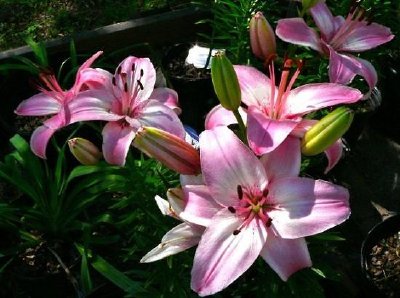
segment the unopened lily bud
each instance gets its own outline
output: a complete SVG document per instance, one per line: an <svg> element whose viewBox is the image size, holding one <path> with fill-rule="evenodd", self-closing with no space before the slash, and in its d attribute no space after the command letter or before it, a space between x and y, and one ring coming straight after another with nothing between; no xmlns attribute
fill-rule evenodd
<svg viewBox="0 0 400 298"><path fill-rule="evenodd" d="M214 56L212 60L211 67L211 71L212 81L214 88L216 94L222 106L226 109L231 111L235 111L239 108L241 101L241 93L239 84L237 76L232 64L223 51L218 51Z"/></svg>
<svg viewBox="0 0 400 298"><path fill-rule="evenodd" d="M303 138L301 150L303 154L309 156L316 155L324 151L329 147L335 143L347 131L351 124L354 116L354 112L350 108L346 107L339 107L324 117L320 120L312 127L306 132Z"/></svg>
<svg viewBox="0 0 400 298"><path fill-rule="evenodd" d="M138 130L134 141L134 145L149 156L155 158L169 168L181 174L192 175L200 174L200 157L198 151L184 140L170 133L153 127L143 127Z"/></svg>
<svg viewBox="0 0 400 298"><path fill-rule="evenodd" d="M69 140L68 139L68 144L70 151L73 155L81 164L86 165L93 165L97 164L102 157L102 153L99 150L96 145L95 145L90 141L86 139L82 138L74 138Z"/></svg>
<svg viewBox="0 0 400 298"><path fill-rule="evenodd" d="M274 32L272 28L264 16L262 12L257 12L252 18L249 25L250 39L250 43L253 54L258 58L262 59L263 61L267 61L276 55L276 40Z"/></svg>

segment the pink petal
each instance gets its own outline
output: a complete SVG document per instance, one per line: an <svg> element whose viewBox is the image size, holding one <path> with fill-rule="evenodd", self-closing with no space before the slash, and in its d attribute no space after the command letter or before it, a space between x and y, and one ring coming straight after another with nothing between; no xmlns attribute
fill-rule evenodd
<svg viewBox="0 0 400 298"><path fill-rule="evenodd" d="M68 104L69 109L71 114L71 123L81 121L97 120L112 121L116 121L125 117L122 115L118 115L112 112L112 104L114 99L111 94L103 90L89 90L80 93L75 99Z"/></svg>
<svg viewBox="0 0 400 298"><path fill-rule="evenodd" d="M185 131L183 125L178 117L174 111L168 107L161 103L156 100L149 100L143 102L135 108L134 116L141 124L143 126L155 127L161 129L177 136L183 139L185 138Z"/></svg>
<svg viewBox="0 0 400 298"><path fill-rule="evenodd" d="M268 153L272 151L280 145L297 125L298 121L290 120L279 120L271 119L268 117L258 109L254 107L250 107L248 111L248 120L247 124L249 147L258 155L260 155Z"/></svg>
<svg viewBox="0 0 400 298"><path fill-rule="evenodd" d="M103 144L102 148L104 157L108 163L122 166L125 164L125 160L132 141L135 135L135 133L132 127L121 124L118 122L110 122L105 125L102 133L103 137Z"/></svg>
<svg viewBox="0 0 400 298"><path fill-rule="evenodd" d="M199 225L207 227L213 217L213 216L223 207L215 201L211 196L207 186L203 185L191 185L185 186L183 188L185 195L186 201L186 205L183 211L179 215L183 220Z"/></svg>
<svg viewBox="0 0 400 298"><path fill-rule="evenodd" d="M352 30L347 30L343 40L335 49L338 51L351 52L359 52L371 49L388 42L394 38L394 36L391 32L389 28L376 23L369 24L365 21L352 21L349 26L354 26Z"/></svg>
<svg viewBox="0 0 400 298"><path fill-rule="evenodd" d="M168 88L158 88L154 89L150 96L150 99L154 99L157 100L173 110L177 115L181 114L182 110L179 106L178 99L178 95L176 91L172 89Z"/></svg>
<svg viewBox="0 0 400 298"><path fill-rule="evenodd" d="M204 183L204 181L202 175L180 175L180 183L182 186L191 185L203 185Z"/></svg>
<svg viewBox="0 0 400 298"><path fill-rule="evenodd" d="M308 26L302 18L290 18L279 20L276 29L276 35L284 41L294 44L309 47L313 49L322 53L323 51L321 45L320 39L316 32Z"/></svg>
<svg viewBox="0 0 400 298"><path fill-rule="evenodd" d="M44 159L46 159L46 151L47 145L50 139L55 132L57 130L49 128L44 125L41 126L35 129L31 136L30 143L31 150L32 150L34 154Z"/></svg>
<svg viewBox="0 0 400 298"><path fill-rule="evenodd" d="M328 160L328 164L324 172L326 174L338 163L342 155L343 149L343 144L341 139L338 139L337 141L328 148L326 149L325 153Z"/></svg>
<svg viewBox="0 0 400 298"><path fill-rule="evenodd" d="M154 66L148 58L140 58L129 56L123 60L117 68L115 75L117 88L121 90L124 90L125 81L118 75L119 69L121 73L127 73L126 77L128 81L128 87L129 85L128 94L135 94L135 102L141 102L148 99L153 91L156 79L156 72ZM139 83L140 80L141 86Z"/></svg>
<svg viewBox="0 0 400 298"><path fill-rule="evenodd" d="M156 261L164 258L178 253L197 245L204 230L204 228L202 227L186 224L188 223L182 223L172 229L164 235L162 239L160 244L145 255L140 261L142 263L147 263Z"/></svg>
<svg viewBox="0 0 400 298"><path fill-rule="evenodd" d="M288 136L276 149L271 152L266 154L261 157L261 161L267 173L268 181L272 181L283 177L298 176L300 172L301 159L300 148L300 139L296 138L297 137Z"/></svg>
<svg viewBox="0 0 400 298"><path fill-rule="evenodd" d="M274 235L271 231L268 234L266 243L261 252L261 255L268 264L279 276L285 282L294 273L304 268L311 267L312 264L306 242L304 238L292 239L283 239Z"/></svg>
<svg viewBox="0 0 400 298"><path fill-rule="evenodd" d="M347 55L337 53L336 51L329 47L330 52L329 73L330 82L342 84L346 85L350 83L358 72L360 67L360 63L354 59Z"/></svg>
<svg viewBox="0 0 400 298"><path fill-rule="evenodd" d="M273 87L275 90L275 95L278 93L275 87L267 76L255 68L253 67L241 65L235 65L234 68L237 75L241 91L242 102L249 106L268 106L271 96L271 91Z"/></svg>
<svg viewBox="0 0 400 298"><path fill-rule="evenodd" d="M284 110L285 117L291 117L301 115L323 108L341 104L348 104L356 102L362 98L362 93L357 89L338 84L328 83L321 83L317 84L309 84L301 86L292 90L286 99L286 104Z"/></svg>
<svg viewBox="0 0 400 298"><path fill-rule="evenodd" d="M228 126L228 125L237 123L237 121L232 111L230 111L224 108L220 105L216 105L207 115L205 121L205 129L208 129L206 130L212 129L217 126ZM244 123L246 123L247 119L247 115L244 109L240 107L239 108L239 112L241 116Z"/></svg>
<svg viewBox="0 0 400 298"><path fill-rule="evenodd" d="M222 126L209 130L203 131L200 135L200 154L203 177L206 184L208 186L213 198L219 203L225 206L235 205L238 200L237 185L245 186L258 187L263 190L267 184L265 171L261 163L258 159L249 149L249 148L240 141L233 132L226 127Z"/></svg>
<svg viewBox="0 0 400 298"><path fill-rule="evenodd" d="M155 199L156 203L158 207L163 215L167 215L176 218L175 215L175 213L171 210L170 205L170 203L166 200L157 195L156 194Z"/></svg>
<svg viewBox="0 0 400 298"><path fill-rule="evenodd" d="M243 221L226 209L218 213L212 223L205 231L199 243L195 256L192 272L191 287L195 291L201 296L210 295L220 291L228 286L247 270L254 262L258 256L266 240L267 235L265 225L257 218L251 221L243 228L239 234L235 235L232 233L238 229Z"/></svg>
<svg viewBox="0 0 400 298"><path fill-rule="evenodd" d="M74 86L74 91L76 95L78 92L83 91L89 89L96 89L107 88L111 89L112 87L111 83L113 75L107 71L99 68L95 69L89 68L85 68L87 69L82 70L77 77L76 82Z"/></svg>
<svg viewBox="0 0 400 298"><path fill-rule="evenodd" d="M277 207L272 209L268 214L272 219L272 227L280 237L292 239L308 236L320 233L345 221L350 216L349 199L349 194L346 188L324 181L305 178L299 178L291 177L273 181L269 186L270 202Z"/></svg>
<svg viewBox="0 0 400 298"><path fill-rule="evenodd" d="M49 92L47 93L40 93L33 96L21 102L16 109L15 112L17 115L28 116L41 116L54 114L58 113L61 107L60 102L56 100L57 92Z"/></svg>
<svg viewBox="0 0 400 298"><path fill-rule="evenodd" d="M372 90L376 85L378 81L378 76L376 71L374 67L369 61L356 57L350 56L353 58L359 63L360 67L357 74L363 77L369 86L370 90Z"/></svg>
<svg viewBox="0 0 400 298"><path fill-rule="evenodd" d="M314 21L320 30L322 36L324 40L329 42L332 38L334 35L337 28L336 29L335 23L335 19L327 6L325 2L321 1L320 2L313 6L310 10L310 12L314 20Z"/></svg>
<svg viewBox="0 0 400 298"><path fill-rule="evenodd" d="M294 137L301 138L299 139L303 138L305 133L313 126L318 122L318 120L308 119L302 119L301 121L291 133L290 135Z"/></svg>
<svg viewBox="0 0 400 298"><path fill-rule="evenodd" d="M103 54L103 51L98 51L88 59L79 67L78 72L78 73L83 70L90 67L99 56Z"/></svg>

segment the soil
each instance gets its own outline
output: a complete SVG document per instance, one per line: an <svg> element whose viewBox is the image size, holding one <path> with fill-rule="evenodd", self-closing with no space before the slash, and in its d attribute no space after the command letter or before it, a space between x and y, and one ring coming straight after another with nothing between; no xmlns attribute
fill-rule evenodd
<svg viewBox="0 0 400 298"><path fill-rule="evenodd" d="M372 249L370 253L370 262L368 268L368 273L370 278L379 289L388 297L400 297L400 229L398 232L388 237L381 239Z"/></svg>

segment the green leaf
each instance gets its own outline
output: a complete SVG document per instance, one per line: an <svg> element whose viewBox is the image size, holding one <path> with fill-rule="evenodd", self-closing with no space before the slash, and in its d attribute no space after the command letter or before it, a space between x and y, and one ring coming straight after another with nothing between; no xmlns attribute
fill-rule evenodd
<svg viewBox="0 0 400 298"><path fill-rule="evenodd" d="M89 269L87 256L85 252L82 254L81 265L81 276L80 278L82 287L85 293L89 293L93 288L92 279L91 281L90 273Z"/></svg>

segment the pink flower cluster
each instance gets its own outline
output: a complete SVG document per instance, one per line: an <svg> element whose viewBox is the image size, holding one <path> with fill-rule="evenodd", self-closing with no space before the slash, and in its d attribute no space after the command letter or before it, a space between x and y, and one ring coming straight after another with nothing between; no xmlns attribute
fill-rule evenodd
<svg viewBox="0 0 400 298"><path fill-rule="evenodd" d="M161 243L142 258L141 262L155 261L197 245L193 266L191 286L201 296L210 295L223 290L239 277L260 257L285 281L295 272L312 264L305 237L323 232L343 222L350 216L349 193L345 188L326 181L300 177L301 141L304 135L317 121L304 118L308 113L332 106L355 103L364 97L358 89L347 86L356 75L362 75L371 89L376 85L377 75L371 63L351 54L378 46L394 38L388 28L365 20L358 7L354 7L347 18L333 17L325 3L321 0L309 10L321 34L309 27L302 18L283 19L278 22L276 33L282 40L311 48L330 58L329 83L315 83L294 87L303 63L294 59L285 59L278 84L275 74L274 64L276 45L274 32L261 13L256 14L250 24L251 44L254 54L265 62L268 74L248 65L235 65L234 70L240 87L241 105L234 113L220 105L210 110L205 122L205 130L200 134L198 151L185 141L185 131L179 119L178 95L169 88L154 88L157 73L148 58L127 57L112 74L102 69L89 67L102 52L96 53L79 68L74 85L70 90L63 90L53 76L42 76L46 89L21 103L15 111L20 115L37 116L52 115L32 134L31 147L36 155L45 158L48 141L57 129L79 121L103 120L107 122L103 129L103 154L106 162L123 166L132 141L140 149L180 173L181 187L167 190L168 202L157 195L156 200L162 213L183 221L162 238ZM340 160L342 149L340 138L332 143L325 152L328 158L327 172ZM228 125L238 123L238 117L242 118L246 129L245 139L240 140Z"/></svg>

